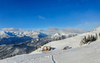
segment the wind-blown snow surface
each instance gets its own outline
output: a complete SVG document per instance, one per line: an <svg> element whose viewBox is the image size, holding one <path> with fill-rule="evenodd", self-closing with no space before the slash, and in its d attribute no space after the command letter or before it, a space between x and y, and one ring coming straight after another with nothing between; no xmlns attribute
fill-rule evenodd
<svg viewBox="0 0 100 63"><path fill-rule="evenodd" d="M54 48L55 49L48 52L45 52L41 51L43 47L42 45L42 47L38 49L30 54L26 54L17 56L11 58L3 59L5 60L0 60L0 63L100 63L100 40L98 39L97 41L93 42L88 45L82 46L80 46L80 42L83 37L85 36L92 35L96 35L94 34L99 33L100 29L100 28L95 29L94 31L85 33L83 34L78 35L78 36L67 39L62 40L58 41L54 41L49 43L43 46L45 46L50 46ZM67 50L63 50L64 47L69 47L69 49Z"/></svg>

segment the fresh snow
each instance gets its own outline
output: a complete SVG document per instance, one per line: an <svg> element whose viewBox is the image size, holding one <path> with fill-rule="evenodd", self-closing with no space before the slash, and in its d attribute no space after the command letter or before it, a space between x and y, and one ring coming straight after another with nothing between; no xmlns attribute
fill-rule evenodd
<svg viewBox="0 0 100 63"><path fill-rule="evenodd" d="M100 42L100 41L96 41L96 42L89 44L91 45L80 47L81 48L76 48L68 50L62 50L56 51L44 52L41 54L27 54L16 56L11 58L3 59L5 60L0 60L0 63L99 63L100 61L100 44L99 46Z"/></svg>
<svg viewBox="0 0 100 63"><path fill-rule="evenodd" d="M100 47L99 43L100 45L100 40L98 40L89 44L88 46L88 44L86 45L80 46L80 42L84 36L93 35L97 34L96 33L98 34L100 31L100 27L98 28L97 28L91 32L86 32L88 33L81 34L77 36L62 40L57 41L53 41L45 45L29 54L18 55L14 57L9 58L1 60L0 59L0 63L100 63ZM43 52L42 49L44 46L50 46L54 48L55 49L48 52ZM63 50L64 47L68 47L68 48L67 50Z"/></svg>

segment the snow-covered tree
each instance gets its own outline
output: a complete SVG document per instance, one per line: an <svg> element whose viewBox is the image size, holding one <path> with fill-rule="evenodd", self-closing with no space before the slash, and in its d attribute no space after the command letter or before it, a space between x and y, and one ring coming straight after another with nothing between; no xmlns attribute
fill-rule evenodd
<svg viewBox="0 0 100 63"><path fill-rule="evenodd" d="M90 35L92 36L88 35L87 39L85 35L84 37L81 41L80 43L81 45L84 44L90 43L96 40L97 40L98 37L96 33L96 36Z"/></svg>
<svg viewBox="0 0 100 63"><path fill-rule="evenodd" d="M100 32L99 34L99 40L100 38Z"/></svg>
<svg viewBox="0 0 100 63"><path fill-rule="evenodd" d="M97 41L98 37L97 32L96 34L96 37L95 37Z"/></svg>

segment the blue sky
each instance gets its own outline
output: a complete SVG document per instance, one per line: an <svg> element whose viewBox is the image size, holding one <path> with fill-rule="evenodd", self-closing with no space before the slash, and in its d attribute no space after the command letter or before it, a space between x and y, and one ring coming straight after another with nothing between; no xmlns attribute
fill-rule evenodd
<svg viewBox="0 0 100 63"><path fill-rule="evenodd" d="M100 1L98 0L0 0L0 29L5 28L21 28L29 30L30 29L47 29L49 27L63 28L69 27L76 28L91 30L95 28L96 27L100 26Z"/></svg>

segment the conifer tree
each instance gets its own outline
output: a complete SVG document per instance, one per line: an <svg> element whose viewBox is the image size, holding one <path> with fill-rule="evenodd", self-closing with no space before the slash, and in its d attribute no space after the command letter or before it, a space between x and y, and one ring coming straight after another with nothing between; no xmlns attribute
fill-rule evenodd
<svg viewBox="0 0 100 63"><path fill-rule="evenodd" d="M91 41L95 41L96 39L97 38L93 36L93 40Z"/></svg>
<svg viewBox="0 0 100 63"><path fill-rule="evenodd" d="M86 36L84 36L83 43L86 44L87 40L86 41Z"/></svg>
<svg viewBox="0 0 100 63"><path fill-rule="evenodd" d="M90 37L91 38L89 34L87 40L88 41L90 41Z"/></svg>
<svg viewBox="0 0 100 63"><path fill-rule="evenodd" d="M96 35L95 39L97 40L98 38L97 32Z"/></svg>
<svg viewBox="0 0 100 63"><path fill-rule="evenodd" d="M100 32L99 34L99 40L100 38Z"/></svg>
<svg viewBox="0 0 100 63"><path fill-rule="evenodd" d="M93 36L91 35L90 40L92 43L93 39Z"/></svg>
<svg viewBox="0 0 100 63"><path fill-rule="evenodd" d="M87 39L85 35L84 37L80 43L82 45L83 44L87 44L88 42L88 44L92 42L93 41L97 40L98 39L98 35L96 33L96 36L90 35L92 36L88 35ZM100 37L100 32L99 35Z"/></svg>

